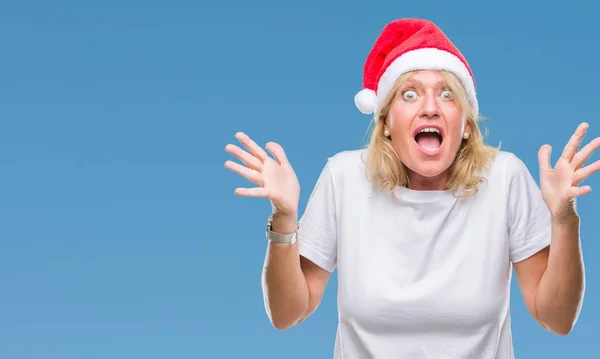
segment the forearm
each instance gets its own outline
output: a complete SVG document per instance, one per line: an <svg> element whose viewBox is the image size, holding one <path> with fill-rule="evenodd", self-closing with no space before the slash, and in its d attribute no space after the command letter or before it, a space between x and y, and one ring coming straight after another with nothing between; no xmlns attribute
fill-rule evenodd
<svg viewBox="0 0 600 359"><path fill-rule="evenodd" d="M283 243L269 243L267 250L263 272L263 279L262 286L266 310L273 325L279 329L285 329L294 325L303 318L309 307L309 292L307 282L301 268L298 247L298 243L291 245ZM292 233L297 227L297 216L287 216L281 217L274 215L272 225L273 232L281 233Z"/></svg>
<svg viewBox="0 0 600 359"><path fill-rule="evenodd" d="M585 283L584 268L579 235L579 217L575 213L566 220L560 221L552 220L552 237L547 267L540 281L536 297L536 305L538 320L549 330L564 335L569 333L578 317L583 299Z"/></svg>

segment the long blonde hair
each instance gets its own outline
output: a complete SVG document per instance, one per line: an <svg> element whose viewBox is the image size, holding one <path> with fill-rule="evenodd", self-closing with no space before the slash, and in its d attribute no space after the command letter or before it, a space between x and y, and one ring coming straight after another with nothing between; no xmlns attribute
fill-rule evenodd
<svg viewBox="0 0 600 359"><path fill-rule="evenodd" d="M465 197L476 192L479 186L484 180L481 173L495 155L498 149L484 144L484 137L481 133L478 124L482 119L479 114L475 114L462 84L454 74L444 71L440 71L446 85L458 98L459 108L463 111L467 121L466 128L471 128L469 139L462 141L454 161L449 169L446 190L452 191L457 197ZM407 168L400 160L390 141L384 134L384 125L394 98L399 87L410 77L411 73L406 73L397 80L392 89L373 119L374 125L367 148L366 168L372 183L392 193L396 187L404 187L409 188L410 184Z"/></svg>

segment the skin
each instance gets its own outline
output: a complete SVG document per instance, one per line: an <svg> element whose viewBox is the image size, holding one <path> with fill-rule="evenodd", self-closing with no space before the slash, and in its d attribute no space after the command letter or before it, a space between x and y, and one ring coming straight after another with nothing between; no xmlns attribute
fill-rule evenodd
<svg viewBox="0 0 600 359"><path fill-rule="evenodd" d="M565 335L571 331L580 312L584 290L584 273L579 232L580 219L575 210L575 199L590 192L589 186L578 187L582 181L600 169L600 161L584 167L584 164L600 145L599 137L577 152L588 125L583 122L571 138L553 169L550 165L550 146L544 144L539 152L541 193L551 213L551 246L514 265L515 274L528 310L541 326L554 333ZM445 188L448 170L462 140L462 116L454 99L440 87L441 77L434 72L422 71L414 75L410 83L405 84L391 106L385 129L389 131L392 143L402 161L410 169L411 187L418 190L439 190ZM304 257L299 256L298 244L269 243L263 271L263 290L267 312L272 323L278 329L287 329L303 321L318 307L331 274ZM243 132L235 136L248 151L232 144L226 145L226 150L240 160L244 165L227 160L224 166L255 184L256 188L236 188L235 193L240 196L266 198L273 204L273 231L280 233L291 233L297 229L299 185L295 174L281 146L273 141L265 147L273 154L274 159ZM412 135L413 131L422 124L435 124L443 130L444 138L441 151L434 156L425 156L418 151ZM413 92L405 91L412 86Z"/></svg>
<svg viewBox="0 0 600 359"><path fill-rule="evenodd" d="M537 154L540 168L540 185L543 197L551 213L551 246L525 260L514 264L515 273L527 308L540 325L549 331L561 335L566 335L571 332L577 320L582 306L585 287L585 278L579 229L580 220L575 207L575 200L591 191L590 186L579 186L582 181L600 170L600 160L584 167L584 165L600 145L600 138L596 138L578 151L588 127L588 123L582 123L573 134L553 168L550 163L551 146L547 145L542 146Z"/></svg>
<svg viewBox="0 0 600 359"><path fill-rule="evenodd" d="M283 330L298 324L309 316L319 305L331 274L307 259L299 255L298 243L292 245L268 242L262 275L262 283L265 307L271 323L275 328ZM269 142L265 147L273 154L274 159L244 133L240 132L235 136L247 151L233 144L228 144L225 149L243 163L241 164L229 160L225 162L225 167L245 178L257 186L253 188L237 188L234 194L246 197L266 198L271 202L273 210L272 229L278 233L292 233L297 229L298 211L298 202L300 187L296 176L281 146L274 142Z"/></svg>
<svg viewBox="0 0 600 359"><path fill-rule="evenodd" d="M385 128L389 133L392 144L402 163L406 165L409 170L409 177L412 189L421 190L442 190L446 186L448 169L453 162L462 141L464 117L457 101L449 89L444 88L443 77L436 71L420 71L412 75L399 89L391 106ZM432 156L421 153L413 135L418 126L438 126L444 134L440 152Z"/></svg>

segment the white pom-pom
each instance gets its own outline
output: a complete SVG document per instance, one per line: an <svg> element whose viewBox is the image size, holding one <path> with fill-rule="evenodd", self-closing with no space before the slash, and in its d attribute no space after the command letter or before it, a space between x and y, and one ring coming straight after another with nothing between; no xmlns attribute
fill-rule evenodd
<svg viewBox="0 0 600 359"><path fill-rule="evenodd" d="M376 99L376 94L373 90L369 89L363 89L356 94L354 98L356 106L362 113L366 114L370 114L374 112Z"/></svg>

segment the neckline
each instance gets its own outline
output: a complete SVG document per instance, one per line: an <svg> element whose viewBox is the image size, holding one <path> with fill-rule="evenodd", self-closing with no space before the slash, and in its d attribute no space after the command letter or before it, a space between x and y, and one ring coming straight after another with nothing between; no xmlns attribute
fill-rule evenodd
<svg viewBox="0 0 600 359"><path fill-rule="evenodd" d="M415 190L404 187L397 187L394 189L394 193L400 200L417 201L427 202L438 201L443 200L454 199L455 197L453 192L449 190Z"/></svg>

